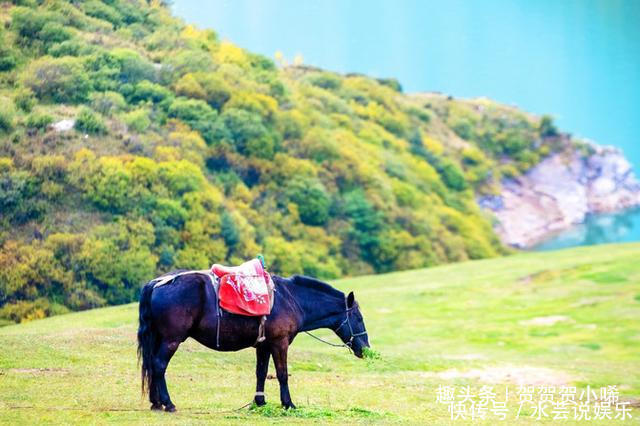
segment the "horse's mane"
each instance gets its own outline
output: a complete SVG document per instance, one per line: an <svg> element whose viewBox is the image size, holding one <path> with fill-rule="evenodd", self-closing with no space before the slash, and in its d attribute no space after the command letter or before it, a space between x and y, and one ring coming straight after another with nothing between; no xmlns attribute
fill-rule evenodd
<svg viewBox="0 0 640 426"><path fill-rule="evenodd" d="M290 279L293 284L299 286L304 287L324 293L332 295L339 298L343 298L346 296L342 292L334 288L328 284L317 279L305 276L299 275L293 275Z"/></svg>

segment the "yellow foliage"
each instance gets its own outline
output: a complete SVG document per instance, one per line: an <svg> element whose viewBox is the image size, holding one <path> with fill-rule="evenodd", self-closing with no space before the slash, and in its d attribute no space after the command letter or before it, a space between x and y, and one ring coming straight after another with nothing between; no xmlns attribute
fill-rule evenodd
<svg viewBox="0 0 640 426"><path fill-rule="evenodd" d="M0 172L3 172L13 170L14 166L13 161L13 159L8 157L0 157Z"/></svg>
<svg viewBox="0 0 640 426"><path fill-rule="evenodd" d="M192 73L188 73L183 76L176 82L174 86L174 90L180 95L200 99L206 98L206 92L200 84Z"/></svg>
<svg viewBox="0 0 640 426"><path fill-rule="evenodd" d="M162 161L176 161L182 159L179 149L175 147L163 146L158 146L155 150L155 154L154 156L157 160Z"/></svg>
<svg viewBox="0 0 640 426"><path fill-rule="evenodd" d="M273 118L277 111L278 107L277 101L272 97L261 93L257 93L242 91L235 92L224 108L239 108L253 111L268 119Z"/></svg>
<svg viewBox="0 0 640 426"><path fill-rule="evenodd" d="M222 41L219 46L218 50L214 54L214 59L219 63L230 63L239 65L244 67L248 65L247 57L243 49L227 41Z"/></svg>
<svg viewBox="0 0 640 426"><path fill-rule="evenodd" d="M190 40L197 42L202 46L207 46L210 50L212 47L212 43L216 38L216 34L211 30L203 30L199 29L192 25L186 25L183 29L181 33L181 37L185 39Z"/></svg>
<svg viewBox="0 0 640 426"><path fill-rule="evenodd" d="M422 134L422 139L424 147L429 151L436 155L440 155L443 153L444 149L442 143L436 139L432 137Z"/></svg>

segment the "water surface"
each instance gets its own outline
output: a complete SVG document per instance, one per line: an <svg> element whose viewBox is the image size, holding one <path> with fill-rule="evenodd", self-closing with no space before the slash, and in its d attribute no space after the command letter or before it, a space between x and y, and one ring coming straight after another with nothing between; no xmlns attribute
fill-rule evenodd
<svg viewBox="0 0 640 426"><path fill-rule="evenodd" d="M540 251L560 249L576 246L591 245L607 243L640 241L640 208L637 208L615 213L605 214L593 214L588 216L583 224L576 225L571 228L532 248L535 251Z"/></svg>

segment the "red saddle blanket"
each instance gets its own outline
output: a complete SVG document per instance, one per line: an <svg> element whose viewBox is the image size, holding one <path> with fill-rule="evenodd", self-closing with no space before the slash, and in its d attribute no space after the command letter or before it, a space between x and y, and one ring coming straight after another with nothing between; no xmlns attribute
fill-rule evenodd
<svg viewBox="0 0 640 426"><path fill-rule="evenodd" d="M274 285L270 275L264 269L262 263L259 259L254 259L239 266L231 267L215 264L211 268L212 272L220 279L219 294L219 304L223 309L236 314L250 316L260 316L269 314L273 305L273 297Z"/></svg>

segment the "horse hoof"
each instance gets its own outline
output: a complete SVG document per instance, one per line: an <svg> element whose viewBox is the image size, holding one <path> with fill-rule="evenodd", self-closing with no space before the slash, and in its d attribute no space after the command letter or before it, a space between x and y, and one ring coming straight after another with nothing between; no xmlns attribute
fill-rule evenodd
<svg viewBox="0 0 640 426"><path fill-rule="evenodd" d="M292 409L296 409L296 406L291 402L283 404L283 406L285 410Z"/></svg>
<svg viewBox="0 0 640 426"><path fill-rule="evenodd" d="M266 405L266 401L264 396L257 396L259 397L255 397L254 402L256 405L257 406L262 406Z"/></svg>
<svg viewBox="0 0 640 426"><path fill-rule="evenodd" d="M160 404L152 404L150 408L153 411L157 411L162 410L162 405Z"/></svg>
<svg viewBox="0 0 640 426"><path fill-rule="evenodd" d="M171 406L166 406L165 408L165 412L176 412L177 409L176 409L175 405L169 405Z"/></svg>

